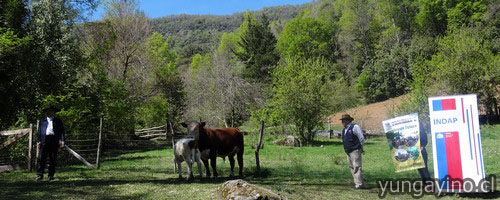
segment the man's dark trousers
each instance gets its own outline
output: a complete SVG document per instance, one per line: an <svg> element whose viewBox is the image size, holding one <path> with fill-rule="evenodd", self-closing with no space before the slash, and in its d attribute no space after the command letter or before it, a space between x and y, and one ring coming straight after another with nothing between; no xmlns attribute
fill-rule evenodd
<svg viewBox="0 0 500 200"><path fill-rule="evenodd" d="M48 177L53 177L55 173L57 155L57 151L59 146L59 142L54 135L49 135L45 137L45 141L41 143L40 150L41 156L38 164L37 175L42 178L45 169L46 163L46 158L49 157Z"/></svg>
<svg viewBox="0 0 500 200"><path fill-rule="evenodd" d="M418 171L420 175L423 182L426 183L427 181L431 181L430 174L428 170L427 163L428 159L428 155L425 148L423 148L421 152L424 161L425 167L423 168L419 168Z"/></svg>

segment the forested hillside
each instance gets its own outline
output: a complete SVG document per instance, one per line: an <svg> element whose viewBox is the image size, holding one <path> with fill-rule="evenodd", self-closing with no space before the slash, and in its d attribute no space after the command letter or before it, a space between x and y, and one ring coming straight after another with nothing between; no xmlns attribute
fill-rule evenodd
<svg viewBox="0 0 500 200"><path fill-rule="evenodd" d="M184 57L190 58L197 53L202 54L209 53L212 49L217 48L223 33L228 33L236 31L240 26L244 19L244 13L233 13L235 14L222 16L210 15L177 15L151 19L152 30L162 34L167 40L172 50L176 51ZM295 6L288 5L265 8L259 11L251 12L257 16L265 13L271 22L271 27L278 36L284 25L284 24L297 15L306 7L310 7L313 3ZM182 63L186 64L191 59L183 59Z"/></svg>
<svg viewBox="0 0 500 200"><path fill-rule="evenodd" d="M325 116L357 106L407 94L410 98L392 112L399 114L418 112L425 120L428 112L427 96L476 93L478 97L482 113L491 116L500 115L500 2L495 0L321 0L299 6L282 6L224 16L200 16L182 15L153 19L149 19L134 0L116 0L104 1L105 15L99 22L77 23L83 11L95 8L97 0L87 0L70 3L66 0L2 0L0 4L0 99L0 130L25 126L43 115L41 108L53 104L63 109L58 114L65 121L69 135L77 135L90 127L95 127L101 116L105 121L104 130L110 134L131 132L136 128L164 125L168 120L178 129L178 122L187 119L206 120L211 127L251 125L263 120L268 126L287 127L307 144L314 139L315 129L322 125Z"/></svg>

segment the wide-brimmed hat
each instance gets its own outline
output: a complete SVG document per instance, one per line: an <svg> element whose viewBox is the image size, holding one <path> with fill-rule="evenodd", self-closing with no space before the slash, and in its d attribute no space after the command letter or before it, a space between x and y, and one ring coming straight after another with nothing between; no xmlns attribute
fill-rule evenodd
<svg viewBox="0 0 500 200"><path fill-rule="evenodd" d="M355 119L353 118L348 114L343 114L341 119L339 120L348 120L352 121Z"/></svg>
<svg viewBox="0 0 500 200"><path fill-rule="evenodd" d="M58 112L61 110L53 105L50 105L46 107L42 110L45 112L47 112L49 110L53 110L54 112Z"/></svg>

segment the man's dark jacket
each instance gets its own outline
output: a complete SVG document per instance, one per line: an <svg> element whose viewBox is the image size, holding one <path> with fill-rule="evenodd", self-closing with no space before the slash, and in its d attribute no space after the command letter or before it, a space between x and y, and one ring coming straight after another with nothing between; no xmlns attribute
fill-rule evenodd
<svg viewBox="0 0 500 200"><path fill-rule="evenodd" d="M64 127L61 119L54 117L53 119L53 123L54 135L57 141L64 141ZM40 121L38 127L37 142L44 142L45 140L46 132L48 124L47 117L40 119Z"/></svg>
<svg viewBox="0 0 500 200"><path fill-rule="evenodd" d="M350 123L347 128L344 128L342 132L342 138L345 152L348 154L354 151L362 148L361 142L360 142L358 137L353 133L353 129L355 124L351 123Z"/></svg>

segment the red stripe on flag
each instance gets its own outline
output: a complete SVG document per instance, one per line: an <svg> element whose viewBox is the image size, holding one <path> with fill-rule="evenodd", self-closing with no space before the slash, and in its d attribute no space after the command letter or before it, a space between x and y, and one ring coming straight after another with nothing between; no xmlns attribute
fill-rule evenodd
<svg viewBox="0 0 500 200"><path fill-rule="evenodd" d="M442 102L442 110L456 110L456 103L455 99L443 99Z"/></svg>
<svg viewBox="0 0 500 200"><path fill-rule="evenodd" d="M449 185L449 189L463 189L463 179L462 168L460 148L459 136L458 132L449 132L445 134L446 152L447 158L448 170L448 174L450 178Z"/></svg>

